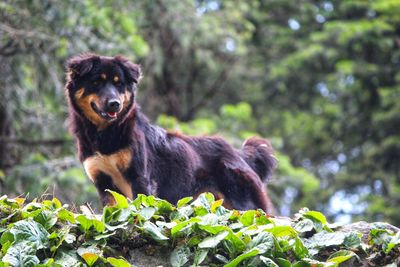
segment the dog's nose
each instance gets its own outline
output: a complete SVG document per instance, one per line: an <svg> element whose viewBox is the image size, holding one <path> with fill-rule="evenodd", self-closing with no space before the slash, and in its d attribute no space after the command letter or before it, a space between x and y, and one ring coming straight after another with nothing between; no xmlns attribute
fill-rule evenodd
<svg viewBox="0 0 400 267"><path fill-rule="evenodd" d="M107 101L107 107L108 111L117 112L119 111L120 105L121 104L119 100L117 99L111 99Z"/></svg>

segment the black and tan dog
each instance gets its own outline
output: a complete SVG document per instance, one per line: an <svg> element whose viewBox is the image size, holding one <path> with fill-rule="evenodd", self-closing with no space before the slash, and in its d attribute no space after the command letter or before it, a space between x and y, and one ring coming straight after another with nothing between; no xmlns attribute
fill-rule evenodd
<svg viewBox="0 0 400 267"><path fill-rule="evenodd" d="M149 123L148 119L143 115L135 101L135 92L140 76L140 67L121 56L108 57L91 54L84 54L68 60L68 74L66 87L70 116L70 128L77 141L79 158L88 176L95 183L104 205L113 203L113 199L104 189L114 190L132 199L139 193L156 196L175 203L183 197L194 196L206 191L214 193L219 198L223 198L226 207L242 210L260 208L267 211L271 208L264 185L275 167L276 161L268 141L255 137L248 139L240 150L236 150L219 137L192 137L170 132Z"/></svg>

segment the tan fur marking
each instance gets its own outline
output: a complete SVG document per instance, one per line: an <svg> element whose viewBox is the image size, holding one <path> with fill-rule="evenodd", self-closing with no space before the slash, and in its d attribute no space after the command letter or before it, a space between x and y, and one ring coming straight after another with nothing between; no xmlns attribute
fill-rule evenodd
<svg viewBox="0 0 400 267"><path fill-rule="evenodd" d="M119 77L118 76L114 76L113 79L114 82L119 82Z"/></svg>
<svg viewBox="0 0 400 267"><path fill-rule="evenodd" d="M131 98L132 93L130 91L126 90L124 94L120 94L119 97L121 103L123 103L122 110L126 108L129 105Z"/></svg>
<svg viewBox="0 0 400 267"><path fill-rule="evenodd" d="M102 79L105 80L107 79L107 75L104 73L102 73L101 76Z"/></svg>
<svg viewBox="0 0 400 267"><path fill-rule="evenodd" d="M82 98L83 94L84 94L85 88L80 88L82 89L77 90L75 94L75 98L78 99Z"/></svg>
<svg viewBox="0 0 400 267"><path fill-rule="evenodd" d="M84 97L82 97L83 95L83 91L80 91L84 88L78 90L75 94L76 102L79 107L87 118L88 119L101 130L105 129L108 125L108 122L96 113L91 106L91 103L94 102L99 108L100 104L100 100L96 94L91 94Z"/></svg>
<svg viewBox="0 0 400 267"><path fill-rule="evenodd" d="M86 173L91 180L95 183L97 175L101 172L105 173L111 177L114 185L122 192L122 194L131 199L133 198L133 194L131 184L122 176L122 172L126 170L129 166L130 162L132 158L132 152L128 149L122 149L115 153L110 155L103 155L97 152L96 154L86 159L83 163L84 168Z"/></svg>

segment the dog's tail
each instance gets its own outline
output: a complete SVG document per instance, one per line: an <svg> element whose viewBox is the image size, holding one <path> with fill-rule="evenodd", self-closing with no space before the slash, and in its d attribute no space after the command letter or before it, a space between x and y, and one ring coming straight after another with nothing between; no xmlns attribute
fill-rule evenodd
<svg viewBox="0 0 400 267"><path fill-rule="evenodd" d="M273 148L268 140L257 137L251 137L245 141L242 147L243 157L244 159L250 166L259 176L263 182L267 182L270 177L275 169L277 164L277 160L273 153Z"/></svg>

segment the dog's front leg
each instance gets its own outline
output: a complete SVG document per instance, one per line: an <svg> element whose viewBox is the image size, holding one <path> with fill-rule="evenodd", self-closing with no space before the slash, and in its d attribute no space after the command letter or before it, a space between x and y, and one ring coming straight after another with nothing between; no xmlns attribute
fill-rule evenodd
<svg viewBox="0 0 400 267"><path fill-rule="evenodd" d="M106 191L107 189L113 191L117 192L121 194L117 187L113 184L112 179L110 176L104 173L100 172L96 177L94 183L96 187L101 200L102 205L105 206L111 206L115 204L115 200L113 196L108 192Z"/></svg>

